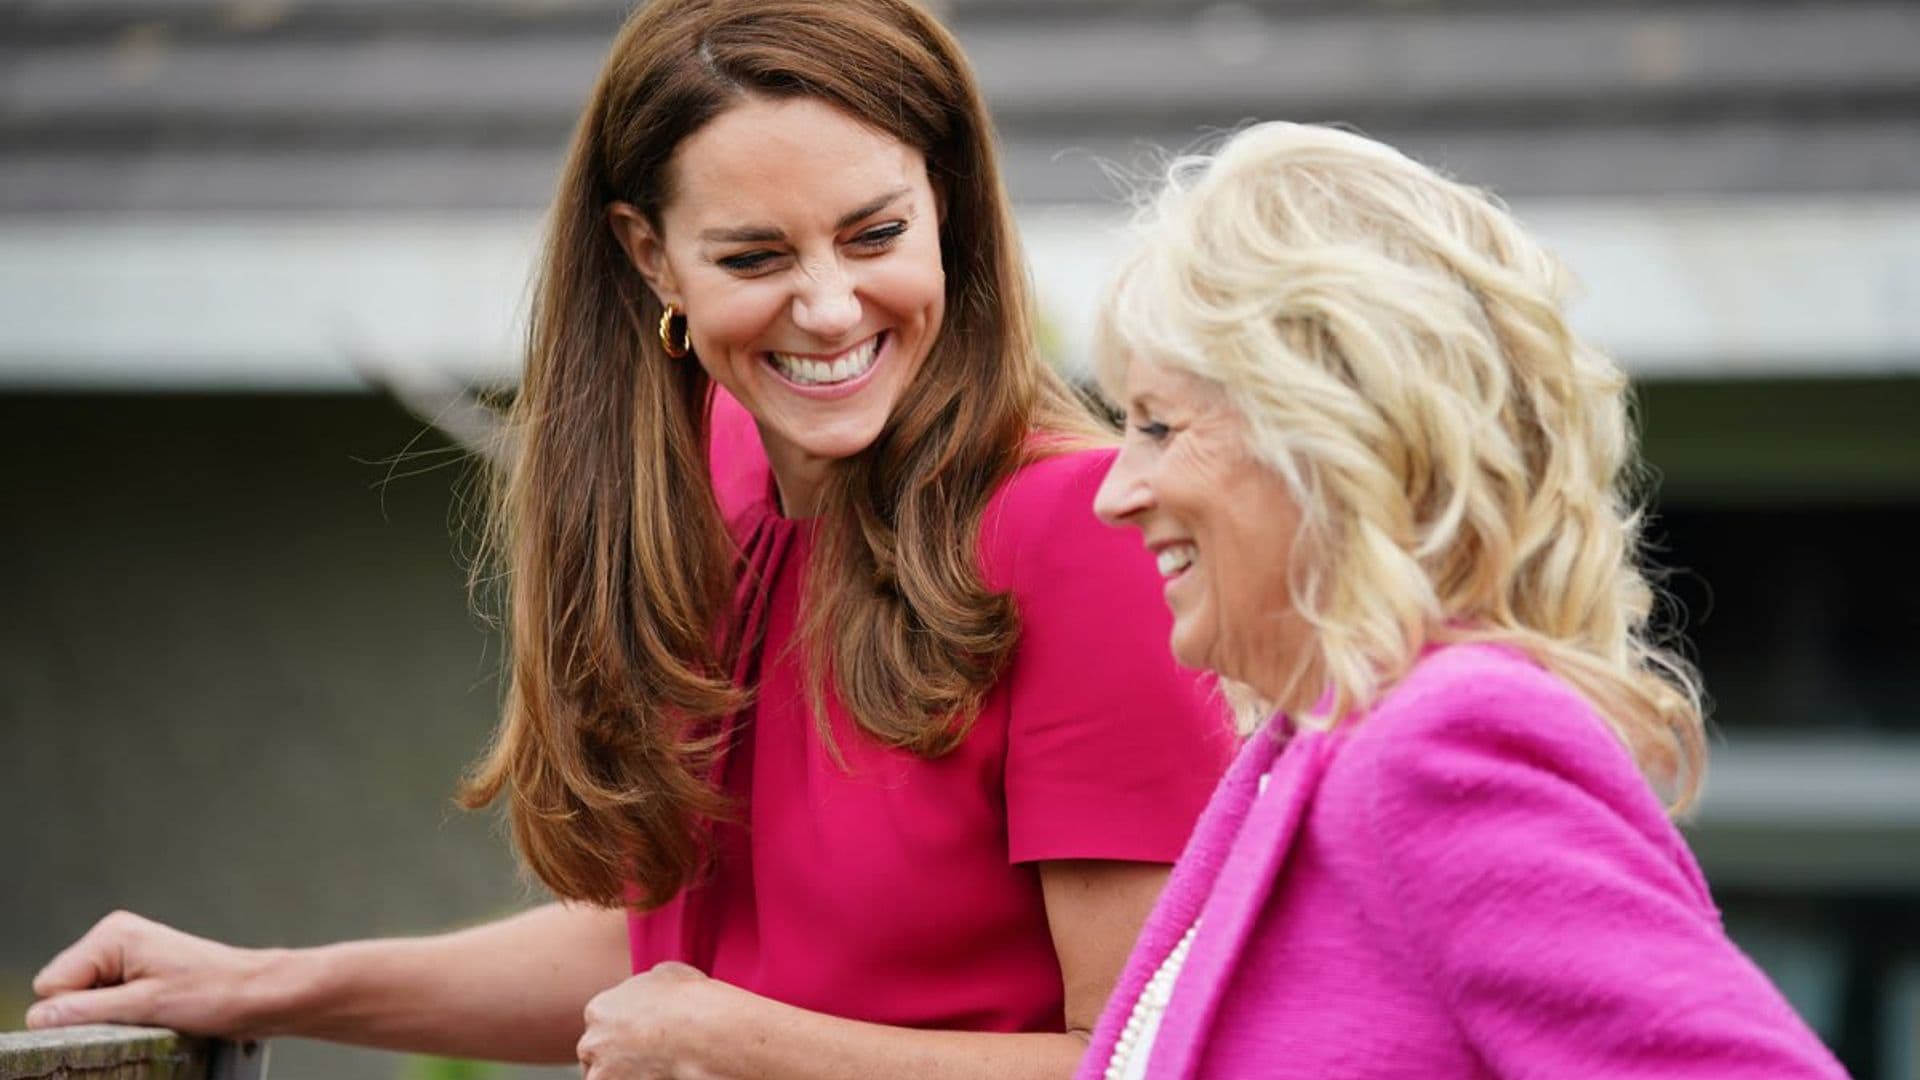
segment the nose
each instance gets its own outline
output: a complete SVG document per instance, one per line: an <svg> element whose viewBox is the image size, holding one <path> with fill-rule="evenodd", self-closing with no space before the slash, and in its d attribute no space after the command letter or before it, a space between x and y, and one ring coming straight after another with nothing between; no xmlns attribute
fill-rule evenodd
<svg viewBox="0 0 1920 1080"><path fill-rule="evenodd" d="M828 342L839 342L859 325L861 318L861 306L851 278L838 266L828 266L807 273L793 300L792 317L796 326L808 334Z"/></svg>
<svg viewBox="0 0 1920 1080"><path fill-rule="evenodd" d="M1129 444L1124 444L1111 464L1095 495L1093 510L1103 523L1113 527L1143 527L1139 516L1153 505L1152 493L1137 455Z"/></svg>

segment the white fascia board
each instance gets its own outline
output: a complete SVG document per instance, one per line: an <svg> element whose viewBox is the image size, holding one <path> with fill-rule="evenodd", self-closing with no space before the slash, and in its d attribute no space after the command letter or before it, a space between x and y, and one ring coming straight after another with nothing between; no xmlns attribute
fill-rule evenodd
<svg viewBox="0 0 1920 1080"><path fill-rule="evenodd" d="M492 215L390 218L77 220L0 222L0 384L69 389L212 389L337 390L364 387L362 368L401 365L440 368L480 381L512 378L519 358L531 269L539 247L539 217Z"/></svg>
<svg viewBox="0 0 1920 1080"><path fill-rule="evenodd" d="M1700 826L1853 827L1872 829L1899 829L1920 836L1920 737L1905 733L1865 734L1833 733L1816 736L1798 732L1789 734L1735 733L1713 746L1698 814Z"/></svg>
<svg viewBox="0 0 1920 1080"><path fill-rule="evenodd" d="M365 385L363 367L430 366L482 381L509 378L517 363L541 221L535 213L278 218L0 219L0 386L119 389L341 389ZM1541 201L1515 207L1585 283L1572 314L1576 327L1642 375L1712 377L1920 372L1920 194L1908 197L1711 202ZM1124 216L1113 208L1027 207L1020 219L1041 302L1070 369L1085 371L1100 288L1126 240Z"/></svg>

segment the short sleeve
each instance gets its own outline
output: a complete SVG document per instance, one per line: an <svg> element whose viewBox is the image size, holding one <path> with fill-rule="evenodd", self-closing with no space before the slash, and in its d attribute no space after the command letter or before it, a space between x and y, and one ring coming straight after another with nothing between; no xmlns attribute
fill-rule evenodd
<svg viewBox="0 0 1920 1080"><path fill-rule="evenodd" d="M1170 619L1152 561L1135 533L1106 527L1092 514L1093 497L1112 457L1111 451L1087 451L1057 456L1026 467L997 498L983 525L983 555L989 579L1013 590L1023 631L1006 679L1008 718L1005 782L1009 858L1014 862L1077 858L1174 862L1236 747L1228 711L1210 680L1176 667L1169 651Z"/></svg>
<svg viewBox="0 0 1920 1080"><path fill-rule="evenodd" d="M1690 857L1624 751L1577 696L1542 671L1513 660L1461 667L1410 721L1356 735L1351 751L1372 762L1353 797L1370 805L1368 835L1356 838L1390 902L1374 917L1396 929L1477 1052L1502 1076L1837 1078L1845 1074L1760 971L1726 938Z"/></svg>

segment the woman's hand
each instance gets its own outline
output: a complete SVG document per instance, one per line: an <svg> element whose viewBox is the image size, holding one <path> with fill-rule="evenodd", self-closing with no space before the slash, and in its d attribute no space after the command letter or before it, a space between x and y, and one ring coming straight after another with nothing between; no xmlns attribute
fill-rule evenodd
<svg viewBox="0 0 1920 1080"><path fill-rule="evenodd" d="M275 954L238 948L193 936L127 912L115 912L100 920L88 933L53 959L33 980L34 994L43 999L29 1009L25 1020L29 1029L107 1022L163 1026L197 1034L237 1038L258 1037L263 1016L259 990Z"/></svg>
<svg viewBox="0 0 1920 1080"><path fill-rule="evenodd" d="M754 1015L766 1000L727 983L710 978L689 965L665 961L592 998L585 1010L586 1029L576 1049L587 1080L716 1080L726 1074L711 1051L719 1040L750 1043L765 1036Z"/></svg>
<svg viewBox="0 0 1920 1080"><path fill-rule="evenodd" d="M1060 1080L1072 1074L1133 941L1166 880L1169 868L1162 864L1090 860L1057 860L1039 863L1041 885L1061 970L1068 1033L983 1033L911 1029L836 1017L768 999L675 962L662 963L599 994L585 1008L586 1030L576 1049L587 1080L892 1080Z"/></svg>
<svg viewBox="0 0 1920 1080"><path fill-rule="evenodd" d="M235 1039L290 1035L443 1056L557 1064L573 1061L586 1002L627 976L626 915L620 910L554 903L465 929L427 937L376 939L294 949L242 949L199 938L122 911L108 916L46 966L33 982L40 1000L26 1016L31 1028L103 1022L150 1024Z"/></svg>

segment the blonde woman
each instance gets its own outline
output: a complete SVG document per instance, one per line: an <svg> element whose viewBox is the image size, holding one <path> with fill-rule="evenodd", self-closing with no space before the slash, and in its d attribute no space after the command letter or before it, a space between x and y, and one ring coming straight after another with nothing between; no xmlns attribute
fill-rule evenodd
<svg viewBox="0 0 1920 1080"><path fill-rule="evenodd" d="M1653 592L1638 564L1634 442L1620 369L1566 327L1563 271L1495 202L1364 138L1332 130L1275 123L1243 130L1213 159L1181 162L1106 301L1102 381L1127 412L1127 439L1096 500L1105 521L1138 529L1160 563L1177 659L1211 671L1276 717L1258 725L1206 811L1099 1024L1081 1077L1833 1077L1843 1072L1765 978L1725 937L1701 874L1668 816L1695 796L1704 758L1699 688L1688 666L1649 637Z"/></svg>

